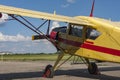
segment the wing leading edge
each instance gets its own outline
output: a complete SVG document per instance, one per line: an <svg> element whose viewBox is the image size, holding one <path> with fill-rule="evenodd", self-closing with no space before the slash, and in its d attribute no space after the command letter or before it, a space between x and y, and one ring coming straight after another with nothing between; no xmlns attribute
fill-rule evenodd
<svg viewBox="0 0 120 80"><path fill-rule="evenodd" d="M59 15L51 14L43 12L36 11L30 10L19 8L12 7L8 6L0 5L0 12L7 13L8 14L12 14L24 16L28 17L37 18L45 19L49 20L53 20L57 21L66 22L70 23L77 24L89 25L90 24L84 21L85 20L74 18L76 17L71 17Z"/></svg>

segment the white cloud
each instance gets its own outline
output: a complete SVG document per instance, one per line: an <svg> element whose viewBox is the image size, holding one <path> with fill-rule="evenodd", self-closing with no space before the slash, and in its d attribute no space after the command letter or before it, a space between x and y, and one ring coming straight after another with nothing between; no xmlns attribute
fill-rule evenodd
<svg viewBox="0 0 120 80"><path fill-rule="evenodd" d="M59 22L55 21L52 23L52 28L60 27L60 26Z"/></svg>
<svg viewBox="0 0 120 80"><path fill-rule="evenodd" d="M60 6L64 8L71 6L70 5L74 3L75 3L76 0L66 0L67 3Z"/></svg>
<svg viewBox="0 0 120 80"><path fill-rule="evenodd" d="M57 50L56 49L51 43L44 39L45 40L40 40L30 41L26 41L12 42L6 42L8 41L4 42L1 42L0 45L0 52L6 52L21 53L55 53Z"/></svg>
<svg viewBox="0 0 120 80"><path fill-rule="evenodd" d="M73 3L77 0L67 0L68 3Z"/></svg>
<svg viewBox="0 0 120 80"><path fill-rule="evenodd" d="M63 4L62 7L65 8L69 6L71 4Z"/></svg>
<svg viewBox="0 0 120 80"><path fill-rule="evenodd" d="M14 35L16 36L5 35L0 32L0 41L17 41L15 42L20 41L27 41L31 40L31 38L27 36L27 37L24 36L20 34Z"/></svg>
<svg viewBox="0 0 120 80"><path fill-rule="evenodd" d="M59 22L55 21L53 21L52 26L50 30L51 33L52 29L57 28L55 27L60 27L60 26Z"/></svg>

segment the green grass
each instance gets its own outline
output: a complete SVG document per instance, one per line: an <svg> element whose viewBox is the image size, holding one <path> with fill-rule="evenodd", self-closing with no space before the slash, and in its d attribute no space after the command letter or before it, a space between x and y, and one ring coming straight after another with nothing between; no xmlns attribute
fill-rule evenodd
<svg viewBox="0 0 120 80"><path fill-rule="evenodd" d="M0 60L9 61L33 61L42 60L46 60L55 61L57 59L58 55L59 54L5 54L4 56L3 54L3 58L1 55ZM68 58L70 56L66 54L63 58L62 60L64 60ZM69 59L72 60L73 60L73 58Z"/></svg>

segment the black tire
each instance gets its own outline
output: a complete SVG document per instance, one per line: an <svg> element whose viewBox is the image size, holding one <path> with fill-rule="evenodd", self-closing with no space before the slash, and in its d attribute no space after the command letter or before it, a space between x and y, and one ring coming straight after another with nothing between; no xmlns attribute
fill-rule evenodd
<svg viewBox="0 0 120 80"><path fill-rule="evenodd" d="M43 77L49 78L53 78L54 74L54 71L52 65L47 65L45 69Z"/></svg>
<svg viewBox="0 0 120 80"><path fill-rule="evenodd" d="M44 71L44 74L47 70L47 69L52 67L52 65L48 64L50 65L47 65Z"/></svg>
<svg viewBox="0 0 120 80"><path fill-rule="evenodd" d="M100 73L96 64L94 63L90 63L88 67L88 72L91 74L97 75L100 74Z"/></svg>

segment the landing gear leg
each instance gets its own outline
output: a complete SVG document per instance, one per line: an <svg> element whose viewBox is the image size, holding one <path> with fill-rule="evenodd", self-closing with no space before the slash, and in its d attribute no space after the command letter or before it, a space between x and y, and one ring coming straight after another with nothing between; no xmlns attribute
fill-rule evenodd
<svg viewBox="0 0 120 80"><path fill-rule="evenodd" d="M88 64L88 71L90 74L99 75L100 74L100 70L99 72L97 65L95 64L97 63L91 62L87 59L85 59Z"/></svg>
<svg viewBox="0 0 120 80"><path fill-rule="evenodd" d="M61 66L58 66L59 63L63 57L65 53L60 53L58 56L57 61L55 63L53 69L54 67L54 71L55 71Z"/></svg>
<svg viewBox="0 0 120 80"><path fill-rule="evenodd" d="M55 69L56 71L59 66L57 66L61 59L63 58L64 54L65 53L60 53L58 56L57 60L54 65L55 66L49 65L47 65L44 72L43 77L49 78L53 78L54 76Z"/></svg>

